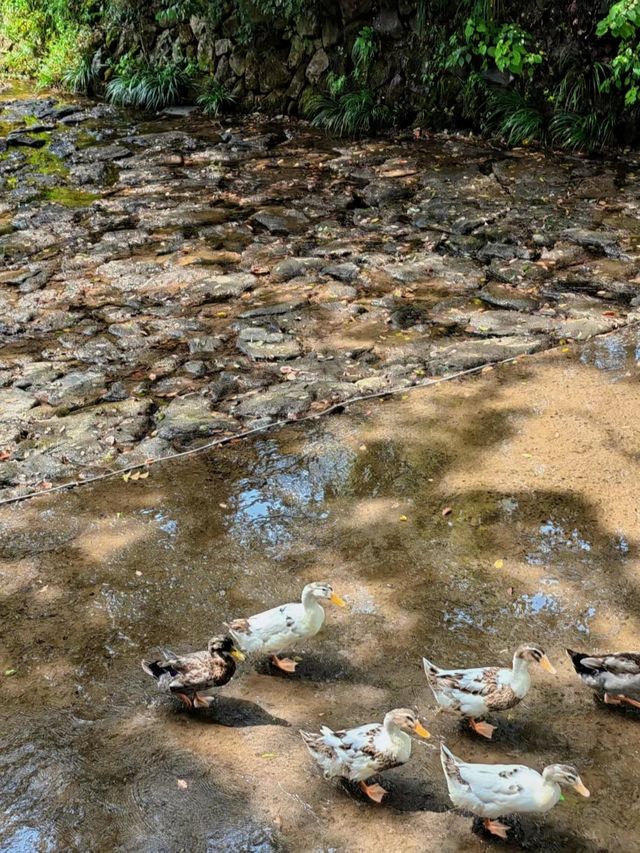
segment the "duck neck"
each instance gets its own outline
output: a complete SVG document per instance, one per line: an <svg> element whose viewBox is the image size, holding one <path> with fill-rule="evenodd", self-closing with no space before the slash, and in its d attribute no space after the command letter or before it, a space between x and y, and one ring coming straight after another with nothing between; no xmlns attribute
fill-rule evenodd
<svg viewBox="0 0 640 853"><path fill-rule="evenodd" d="M513 664L512 669L513 673L511 686L517 696L524 696L529 689L531 682L529 671L529 665L522 657L515 655L513 659Z"/></svg>
<svg viewBox="0 0 640 853"><path fill-rule="evenodd" d="M408 741L410 745L411 741L409 736L397 726L390 714L387 714L384 719L383 724L383 729L389 740L395 743Z"/></svg>
<svg viewBox="0 0 640 853"><path fill-rule="evenodd" d="M549 800L554 803L558 802L562 793L560 785L549 776L549 768L545 768L542 773L543 781L543 786Z"/></svg>
<svg viewBox="0 0 640 853"><path fill-rule="evenodd" d="M317 614L319 611L324 613L323 609L317 600L311 588L305 587L303 590L301 600L307 614Z"/></svg>

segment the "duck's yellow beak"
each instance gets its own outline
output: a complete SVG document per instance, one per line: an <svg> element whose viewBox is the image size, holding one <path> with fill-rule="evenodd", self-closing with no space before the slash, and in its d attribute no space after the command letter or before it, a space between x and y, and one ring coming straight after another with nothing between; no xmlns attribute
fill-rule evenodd
<svg viewBox="0 0 640 853"><path fill-rule="evenodd" d="M540 665L543 669L552 674L556 674L556 670L549 660L545 653L540 660Z"/></svg>
<svg viewBox="0 0 640 853"><path fill-rule="evenodd" d="M581 795L586 798L590 797L590 791L583 783L579 778L578 780L573 786L577 793Z"/></svg>
<svg viewBox="0 0 640 853"><path fill-rule="evenodd" d="M243 652L236 648L233 648L230 653L233 658L239 661L243 661L245 660L245 656Z"/></svg>
<svg viewBox="0 0 640 853"><path fill-rule="evenodd" d="M341 607L345 607L346 606L346 602L340 597L336 594L332 593L329 600L334 604Z"/></svg>
<svg viewBox="0 0 640 853"><path fill-rule="evenodd" d="M419 736L425 738L429 738L431 735L421 723L417 721L414 728L414 733Z"/></svg>

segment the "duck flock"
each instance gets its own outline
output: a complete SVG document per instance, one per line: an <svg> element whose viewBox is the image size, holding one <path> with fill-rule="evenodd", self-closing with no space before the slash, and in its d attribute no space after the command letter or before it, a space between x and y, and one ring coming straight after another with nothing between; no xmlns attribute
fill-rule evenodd
<svg viewBox="0 0 640 853"><path fill-rule="evenodd" d="M273 665L288 673L295 671L295 661L279 656L299 642L317 635L326 619L322 601L345 607L345 603L326 582L316 582L305 585L300 602L285 604L247 618L238 619L225 625L227 634L210 639L207 650L180 656L164 648L159 659L142 661L143 670L155 679L159 689L179 698L189 709L209 707L215 700L210 691L228 683L235 674L237 661L248 655L269 655ZM441 762L452 803L481 818L486 831L505 839L511 827L498 819L509 815L548 812L562 797L562 788L571 788L586 798L591 796L574 765L551 764L539 772L525 765L469 763L459 759L442 743ZM318 732L300 731L301 737L327 779L342 778L357 784L368 798L380 804L387 792L381 785L367 781L386 770L405 764L410 759L412 747L411 735L427 739L430 735L414 711L404 708L391 709L381 722L369 723L349 729L334 731L323 725ZM495 728L483 719L490 713L513 708L526 696L531 684L530 667L535 664L554 674L555 670L541 646L527 642L515 650L511 667L490 667L443 669L423 658L425 676L439 707L465 718L473 732L490 739ZM640 653L619 653L593 655L567 650L578 676L608 704L625 704L640 709Z"/></svg>

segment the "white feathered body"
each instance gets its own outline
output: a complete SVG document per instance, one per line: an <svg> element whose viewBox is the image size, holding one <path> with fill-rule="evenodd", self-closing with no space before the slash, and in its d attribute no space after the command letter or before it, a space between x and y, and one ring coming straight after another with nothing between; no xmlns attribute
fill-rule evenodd
<svg viewBox="0 0 640 853"><path fill-rule="evenodd" d="M320 734L301 732L310 753L322 769L326 778L342 777L355 782L363 781L375 774L407 762L411 754L411 739L408 734L395 727L388 729L384 724L374 723L347 730L333 731L327 727L322 727Z"/></svg>
<svg viewBox="0 0 640 853"><path fill-rule="evenodd" d="M557 783L544 778L540 773L524 765L493 765L466 763L455 757L446 747L442 747L441 758L451 800L457 806L472 812L479 817L493 819L509 814L544 813L553 808L560 799L561 789Z"/></svg>
<svg viewBox="0 0 640 853"><path fill-rule="evenodd" d="M246 619L238 619L228 624L229 632L237 646L247 654L276 653L290 648L304 639L312 637L319 632L325 622L325 610L314 598L305 603L290 603L276 607Z"/></svg>
<svg viewBox="0 0 640 853"><path fill-rule="evenodd" d="M531 681L527 666L523 665L516 670L511 668L493 667L466 669L441 669L423 658L424 668L428 683L437 702L443 709L459 713L470 718L482 717L491 711L508 709L517 705L529 690Z"/></svg>

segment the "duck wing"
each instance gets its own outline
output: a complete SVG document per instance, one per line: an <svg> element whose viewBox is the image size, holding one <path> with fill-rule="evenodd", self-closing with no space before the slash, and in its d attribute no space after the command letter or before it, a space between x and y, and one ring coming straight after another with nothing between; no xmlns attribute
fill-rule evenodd
<svg viewBox="0 0 640 853"><path fill-rule="evenodd" d="M274 643L283 648L298 641L306 636L307 630L304 607L299 603L289 603L255 615L247 619L237 619L227 624L230 634L242 649L246 651L257 651L263 648L269 649Z"/></svg>
<svg viewBox="0 0 640 853"><path fill-rule="evenodd" d="M593 688L606 691L623 693L630 692L636 693L640 692L640 654L632 652L610 653L598 656L567 650L577 673L586 684Z"/></svg>

